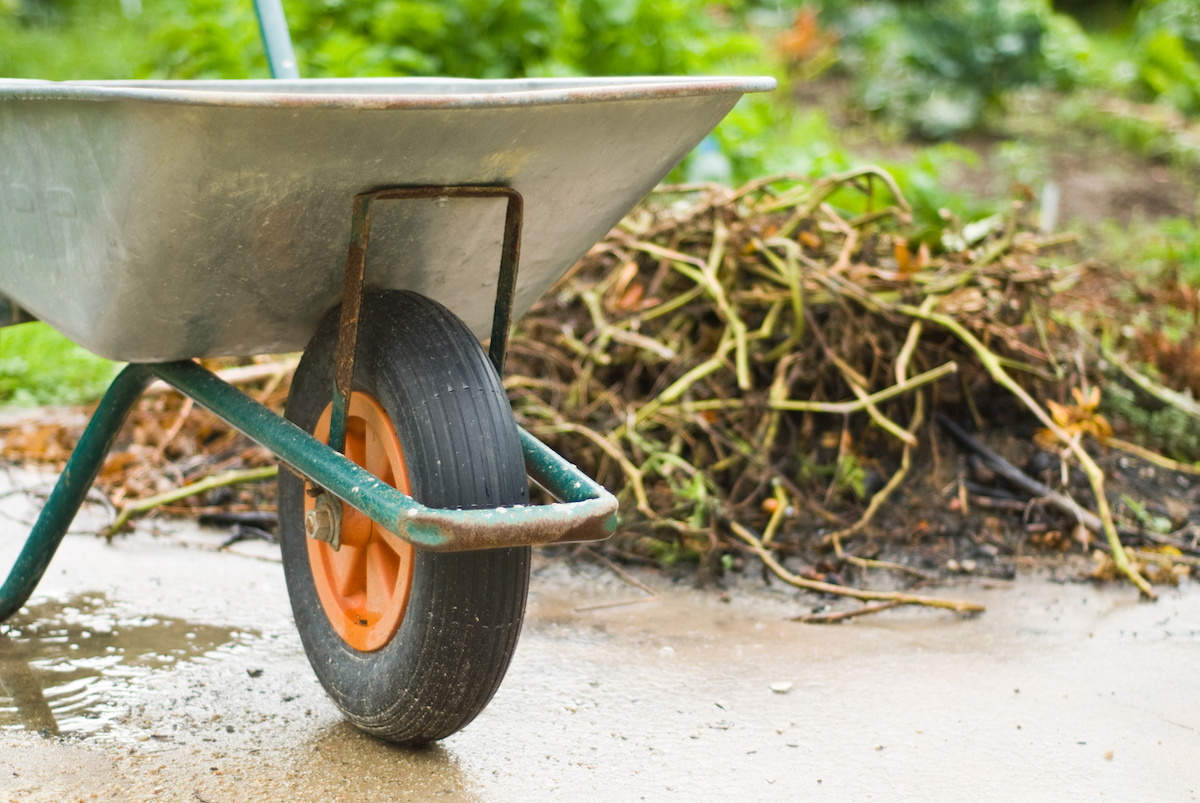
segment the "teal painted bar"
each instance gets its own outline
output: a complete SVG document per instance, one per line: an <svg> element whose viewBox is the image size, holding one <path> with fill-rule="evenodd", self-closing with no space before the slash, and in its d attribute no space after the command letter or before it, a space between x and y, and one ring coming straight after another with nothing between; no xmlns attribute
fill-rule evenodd
<svg viewBox="0 0 1200 803"><path fill-rule="evenodd" d="M617 499L522 428L518 431L529 475L563 503L468 510L430 509L398 491L193 361L128 365L112 383L68 462L0 592L0 621L6 620L29 599L65 535L131 409L148 384L156 375L268 449L293 470L351 505L388 530L419 547L433 551L457 551L603 539L617 528Z"/></svg>
<svg viewBox="0 0 1200 803"><path fill-rule="evenodd" d="M416 503L294 424L276 414L191 360L152 365L152 369L157 376L208 409L276 455L283 463L357 509L391 531L396 531L396 524ZM446 538L442 538L422 546L439 546Z"/></svg>
<svg viewBox="0 0 1200 803"><path fill-rule="evenodd" d="M0 622L4 621L19 610L31 596L76 515L116 438L130 410L154 376L150 366L131 364L122 371L112 383L77 444L0 591Z"/></svg>
<svg viewBox="0 0 1200 803"><path fill-rule="evenodd" d="M572 464L564 459L523 428L518 427L528 475L557 499L569 503L581 503L594 500L613 499L609 492ZM619 524L619 517L614 506L613 512L603 525L606 535L614 532Z"/></svg>
<svg viewBox="0 0 1200 803"><path fill-rule="evenodd" d="M295 471L357 509L389 531L417 546L433 551L451 551L601 539L615 530L617 501L612 495L522 429L521 438L528 469L538 482L565 505L519 506L472 510L432 509L397 491L339 453L192 361L182 361L152 365L154 373L271 451Z"/></svg>
<svg viewBox="0 0 1200 803"><path fill-rule="evenodd" d="M254 4L260 27L260 31L273 79L299 79L300 75L284 11L280 0L255 0Z"/></svg>

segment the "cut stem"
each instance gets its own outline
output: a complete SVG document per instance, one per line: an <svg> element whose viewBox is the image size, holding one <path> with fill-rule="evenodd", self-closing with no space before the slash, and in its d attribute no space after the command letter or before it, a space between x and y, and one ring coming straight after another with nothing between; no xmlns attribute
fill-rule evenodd
<svg viewBox="0 0 1200 803"><path fill-rule="evenodd" d="M259 468L225 472L207 477L194 483L166 492L122 505L119 513L111 525L103 531L102 535L109 540L135 515L212 489L231 485L268 479L278 474L278 464Z"/></svg>
<svg viewBox="0 0 1200 803"><path fill-rule="evenodd" d="M1096 500L1097 511L1113 556L1114 565L1149 599L1156 599L1157 595L1149 584L1129 562L1115 526L1104 489L1104 473L1082 446L1052 419L1022 386L1015 382L1002 366L995 355L964 327L950 316L907 305L898 305L895 309L908 315L935 323L949 330L974 352L993 380L1012 393L1075 455L1088 478Z"/></svg>
<svg viewBox="0 0 1200 803"><path fill-rule="evenodd" d="M773 573L785 582L796 587L817 592L850 597L866 601L892 601L899 605L918 605L950 610L961 613L985 611L985 606L974 602L910 594L902 592L873 591L811 580L795 575L782 566L771 551L763 546L759 539L747 528L731 520L729 525L734 534L746 543Z"/></svg>

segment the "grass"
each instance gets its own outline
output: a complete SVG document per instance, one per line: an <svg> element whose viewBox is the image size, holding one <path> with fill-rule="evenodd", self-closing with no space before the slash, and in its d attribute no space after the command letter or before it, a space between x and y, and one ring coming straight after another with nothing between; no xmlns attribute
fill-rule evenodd
<svg viewBox="0 0 1200 803"><path fill-rule="evenodd" d="M74 405L90 402L102 395L121 365L94 355L73 343L46 324L36 322L0 329L0 405L9 406Z"/></svg>
<svg viewBox="0 0 1200 803"><path fill-rule="evenodd" d="M0 13L0 76L57 80L126 79L135 77L136 66L149 61L156 47L152 34L164 21L163 15L152 8L133 18L124 17L117 2L98 7L83 5L73 8L69 20L62 24L30 20Z"/></svg>

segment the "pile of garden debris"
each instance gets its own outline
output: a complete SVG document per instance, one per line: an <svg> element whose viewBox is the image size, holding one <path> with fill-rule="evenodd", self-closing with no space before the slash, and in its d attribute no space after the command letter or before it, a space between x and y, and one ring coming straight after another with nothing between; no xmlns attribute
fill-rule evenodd
<svg viewBox="0 0 1200 803"><path fill-rule="evenodd" d="M1149 596L1154 582L1175 582L1197 562L1193 467L1117 437L1101 411L1101 382L1119 391L1127 411L1168 408L1187 417L1200 413L1192 398L1147 378L1094 339L1120 302L1120 288L1090 264L1075 262L1073 235L1038 236L1034 211L1015 201L1007 214L963 225L948 216L935 255L900 236L911 228L909 206L886 171L868 167L813 182L791 177L764 178L733 192L719 187L666 189L656 194L588 255L521 323L512 347L507 382L523 424L622 494L629 514L617 550L668 562L690 554L730 569L749 553L790 583L824 591L858 580L867 568L887 568L919 583L938 570L1010 576L1024 549L1078 550L1093 556L1096 576L1126 575ZM861 598L895 602L900 593L854 593Z"/></svg>
<svg viewBox="0 0 1200 803"><path fill-rule="evenodd" d="M1074 236L1038 234L1034 209L1016 200L1005 214L963 225L947 213L939 242L909 242L903 235L913 230L909 205L885 170L867 167L815 181L788 175L759 180L736 190L715 186L661 188L597 246L519 323L511 343L505 381L520 423L619 494L625 526L603 549L611 556L665 563L697 559L703 577L757 565L796 586L862 599L869 604L835 618L907 603L972 610L970 603L915 595L914 587L954 572L1006 578L1028 554L1072 552L1087 556L1094 577L1126 576L1150 597L1153 583L1178 582L1200 557L1200 470L1176 459L1196 457L1155 435L1150 419L1167 414L1183 421L1175 431L1200 430L1200 408L1183 386L1171 387L1139 371L1107 345L1131 336L1111 329L1125 288L1118 274L1078 260ZM271 504L272 488L231 490L230 482L269 472L270 456L170 392L145 399L133 418L124 447L110 458L99 484L117 509L142 509L135 500L171 501L170 511L250 514ZM4 455L61 462L75 433L25 428L6 433ZM237 367L247 390L278 410L286 393L288 361ZM207 488L177 490L207 477Z"/></svg>

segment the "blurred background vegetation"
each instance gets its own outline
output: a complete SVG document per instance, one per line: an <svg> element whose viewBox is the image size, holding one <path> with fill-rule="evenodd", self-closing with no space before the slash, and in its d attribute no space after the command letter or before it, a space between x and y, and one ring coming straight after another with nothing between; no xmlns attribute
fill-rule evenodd
<svg viewBox="0 0 1200 803"><path fill-rule="evenodd" d="M823 175L871 160L892 172L915 207L915 237L936 251L947 222L980 220L1003 209L1014 194L1047 205L1048 227L1072 225L1093 252L1155 281L1177 282L1180 297L1164 335L1175 345L1193 335L1200 309L1200 240L1195 229L1196 176L1200 168L1200 4L1192 0L587 0L284 0L302 73L306 77L415 75L489 78L581 75L766 73L780 79L780 91L746 98L714 134L675 174L672 180L738 183L769 172ZM267 77L251 0L0 0L0 76L53 79ZM75 402L101 388L113 370L35 325L0 331L0 402ZM79 366L69 377L60 371L63 361Z"/></svg>

